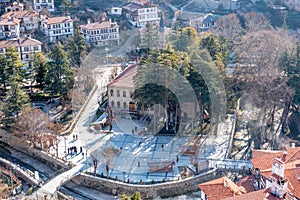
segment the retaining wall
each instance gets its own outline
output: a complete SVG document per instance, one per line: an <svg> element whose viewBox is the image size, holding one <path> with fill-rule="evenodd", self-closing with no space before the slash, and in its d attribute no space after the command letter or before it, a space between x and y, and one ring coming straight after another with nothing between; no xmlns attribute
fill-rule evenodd
<svg viewBox="0 0 300 200"><path fill-rule="evenodd" d="M114 195L118 195L122 194L131 195L136 191L140 192L142 198L149 199L159 197L169 197L179 195L190 192L198 191L198 184L217 178L222 176L222 173L218 173L214 170L200 175L182 180L171 182L162 183L158 184L144 185L129 184L121 182L109 180L104 178L95 177L90 175L85 174L81 174L71 179L78 184L91 188L104 192L109 193Z"/></svg>

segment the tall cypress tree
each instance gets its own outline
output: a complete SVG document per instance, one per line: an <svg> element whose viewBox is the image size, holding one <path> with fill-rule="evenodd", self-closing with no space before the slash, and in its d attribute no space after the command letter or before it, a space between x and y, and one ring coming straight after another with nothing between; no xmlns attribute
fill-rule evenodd
<svg viewBox="0 0 300 200"><path fill-rule="evenodd" d="M34 80L43 90L43 88L45 84L46 75L47 71L47 62L46 58L44 54L39 52L40 53L35 53L33 59L32 63L34 72Z"/></svg>
<svg viewBox="0 0 300 200"><path fill-rule="evenodd" d="M69 54L69 57L71 61L72 66L76 65L76 66L80 67L82 63L82 61L87 54L87 46L85 42L84 38L81 33L80 30L79 26L75 26L74 36L69 40L67 46L67 50Z"/></svg>
<svg viewBox="0 0 300 200"><path fill-rule="evenodd" d="M1 107L1 109L4 113L6 117L18 117L19 112L28 105L29 99L28 95L23 92L22 89L22 83L24 76L23 69L22 71L23 64L20 59L18 51L13 47L9 47L6 51L6 55L5 56L7 60L7 64L5 68L5 72L7 76L7 83L10 87L3 104Z"/></svg>
<svg viewBox="0 0 300 200"><path fill-rule="evenodd" d="M68 97L67 96L67 92L73 87L74 77L74 73L72 69L71 70L67 52L64 51L63 46L59 43L58 43L49 55L50 59L48 71L46 77L47 90L50 92L50 95L58 95L64 98Z"/></svg>

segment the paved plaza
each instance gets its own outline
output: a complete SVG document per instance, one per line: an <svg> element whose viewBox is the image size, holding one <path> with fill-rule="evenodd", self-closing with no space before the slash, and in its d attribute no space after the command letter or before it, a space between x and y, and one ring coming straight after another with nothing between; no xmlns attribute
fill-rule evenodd
<svg viewBox="0 0 300 200"><path fill-rule="evenodd" d="M59 156L64 158L73 163L79 165L80 163L84 164L80 170L82 171L86 170L92 173L94 172L93 163L90 153L98 150L99 152L106 148L112 148L120 150L114 156L112 161L109 165L109 177L115 179L117 176L119 180L132 183L147 182L156 182L177 180L180 179L180 168L184 167L188 167L191 171L195 171L195 167L191 163L193 156L182 155L179 149L184 147L192 137L180 137L164 135L145 135L139 134L143 128L128 118L118 119L113 125L113 131L109 134L107 130L109 128L104 126L104 130L92 131L89 128L88 123L86 123L86 130L78 132L66 137L66 140L62 139L59 145ZM204 158L224 159L230 136L229 132L225 131L217 136L202 137L200 141L201 146L197 155ZM149 169L149 163L155 163L159 166L163 161L174 162L173 171L159 172L152 172ZM97 174L106 176L106 162L101 153L97 153L99 164L97 168ZM79 149L82 147L84 155L79 152L66 155L63 150L75 146ZM221 129L228 130L227 126L231 126L231 121L229 117L228 122L222 125L226 127L218 127ZM133 129L138 130L132 134ZM87 117L86 122L90 121ZM123 130L125 126L127 130ZM78 139L74 135L77 135Z"/></svg>

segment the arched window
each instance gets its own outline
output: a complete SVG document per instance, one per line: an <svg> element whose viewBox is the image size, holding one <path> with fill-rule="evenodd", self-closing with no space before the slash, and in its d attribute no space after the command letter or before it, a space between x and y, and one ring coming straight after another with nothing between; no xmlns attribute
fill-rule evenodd
<svg viewBox="0 0 300 200"><path fill-rule="evenodd" d="M117 104L117 108L120 108L120 102L118 100Z"/></svg>
<svg viewBox="0 0 300 200"><path fill-rule="evenodd" d="M114 92L111 88L110 92L110 96L115 96L113 94Z"/></svg>
<svg viewBox="0 0 300 200"><path fill-rule="evenodd" d="M126 109L127 109L127 103L125 102L123 102L123 108Z"/></svg>
<svg viewBox="0 0 300 200"><path fill-rule="evenodd" d="M115 101L111 101L111 107L114 108L115 107L114 102Z"/></svg>
<svg viewBox="0 0 300 200"><path fill-rule="evenodd" d="M123 91L123 97L126 97L126 91Z"/></svg>
<svg viewBox="0 0 300 200"><path fill-rule="evenodd" d="M121 91L117 90L117 97L120 97L120 92Z"/></svg>

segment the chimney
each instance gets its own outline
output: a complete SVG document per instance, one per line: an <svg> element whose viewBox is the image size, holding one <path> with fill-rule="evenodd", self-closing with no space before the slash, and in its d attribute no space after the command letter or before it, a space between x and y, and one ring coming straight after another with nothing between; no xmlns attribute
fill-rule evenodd
<svg viewBox="0 0 300 200"><path fill-rule="evenodd" d="M282 159L281 157L281 161L285 162L286 160L286 156L287 158L288 151L286 147L284 147Z"/></svg>
<svg viewBox="0 0 300 200"><path fill-rule="evenodd" d="M89 17L87 20L87 24L90 24L91 23L91 19Z"/></svg>
<svg viewBox="0 0 300 200"><path fill-rule="evenodd" d="M291 148L295 148L295 142L291 142Z"/></svg>

